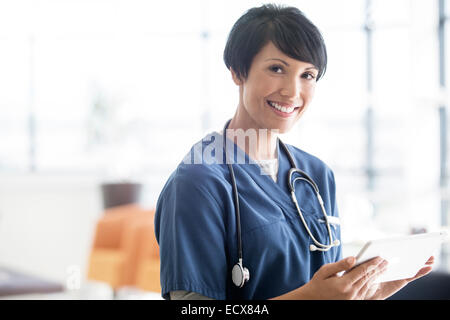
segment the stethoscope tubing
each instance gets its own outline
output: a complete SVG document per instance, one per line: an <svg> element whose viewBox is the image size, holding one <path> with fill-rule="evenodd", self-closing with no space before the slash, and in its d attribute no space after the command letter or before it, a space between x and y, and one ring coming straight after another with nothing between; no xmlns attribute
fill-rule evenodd
<svg viewBox="0 0 450 320"><path fill-rule="evenodd" d="M324 204L323 200L320 195L319 188L312 178L303 171L297 168L295 161L287 147L279 138L278 143L283 147L288 157L291 167L289 171L289 176L288 183L291 196L303 225L308 235L313 241L314 245L310 244L310 251L329 251L332 247L340 245L339 240L333 240L332 234L329 221ZM314 237L306 222L295 195L295 182L299 180L305 181L313 188L319 202L324 217L329 238L330 244L322 244ZM232 162L228 159L226 143L226 132L231 119L225 124L223 131L223 141L225 160L228 166L230 174L233 193L233 197L236 219L236 228L238 247L238 263L234 266L239 266L240 272L245 269L247 273L247 279L241 281L237 281L236 285L242 287L249 277L248 269L243 267L243 250L242 241L241 220L238 190ZM292 176L295 172L301 175L292 180ZM241 274L242 279L246 278Z"/></svg>

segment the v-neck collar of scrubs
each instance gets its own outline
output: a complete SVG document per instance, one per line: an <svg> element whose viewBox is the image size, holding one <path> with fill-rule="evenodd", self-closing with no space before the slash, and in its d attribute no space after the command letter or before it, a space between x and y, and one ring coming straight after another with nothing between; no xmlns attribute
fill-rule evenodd
<svg viewBox="0 0 450 320"><path fill-rule="evenodd" d="M253 181L275 202L281 207L292 212L296 210L291 198L288 185L288 173L291 167L288 157L284 149L280 147L280 140L277 138L277 147L278 164L277 183L268 175L261 174L261 167L243 150L233 141L227 137L226 138L229 144L237 150L238 156L244 157L246 163L233 163L234 167L238 166L244 172L251 176ZM269 192L275 188L280 192Z"/></svg>

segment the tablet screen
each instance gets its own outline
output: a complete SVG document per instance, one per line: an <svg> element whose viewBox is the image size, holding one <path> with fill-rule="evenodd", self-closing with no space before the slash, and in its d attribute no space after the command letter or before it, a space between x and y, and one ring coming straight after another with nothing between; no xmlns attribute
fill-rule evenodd
<svg viewBox="0 0 450 320"><path fill-rule="evenodd" d="M419 270L423 267L428 259L432 256L437 254L441 244L444 240L446 236L446 232L435 232L429 233L391 238L368 241L356 257L358 265L378 256L388 261L388 265L387 270L374 282L383 282L410 278L415 276Z"/></svg>

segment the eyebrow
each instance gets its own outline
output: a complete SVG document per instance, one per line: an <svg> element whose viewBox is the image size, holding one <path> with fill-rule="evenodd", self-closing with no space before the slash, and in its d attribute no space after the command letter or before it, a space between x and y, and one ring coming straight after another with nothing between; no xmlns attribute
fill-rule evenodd
<svg viewBox="0 0 450 320"><path fill-rule="evenodd" d="M265 61L274 60L280 61L281 62L287 66L289 66L289 64L285 61L281 59L277 58L268 58L270 59L266 59ZM318 68L317 68L313 66L311 67L305 68L305 70L316 69L318 72Z"/></svg>

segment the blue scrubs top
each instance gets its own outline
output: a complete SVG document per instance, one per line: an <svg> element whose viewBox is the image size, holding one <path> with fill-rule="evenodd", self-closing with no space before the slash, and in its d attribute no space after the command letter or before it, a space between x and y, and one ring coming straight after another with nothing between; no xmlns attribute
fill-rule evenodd
<svg viewBox="0 0 450 320"><path fill-rule="evenodd" d="M269 299L286 293L306 284L323 264L335 262L342 258L341 245L326 252L317 251L311 252L309 247L313 242L308 235L291 198L288 187L288 172L291 167L284 149L278 145L278 174L276 184L270 176L261 174L261 168L245 156L246 164L233 164L239 195L243 252L243 265L250 270L250 280L241 288L236 287L231 280L231 270L238 260L235 210L230 175L227 164L223 162L195 164L182 162L168 179L158 199L155 218L155 234L160 247L160 275L163 298L168 299L170 291L182 290L194 292L215 299ZM323 161L291 145L287 145L299 169L305 171L317 184L328 215L338 216L335 183L333 172ZM296 196L305 219L314 237L323 244L329 244L329 239L322 211L312 188L308 183L301 181L296 183ZM193 159L221 134L216 133L206 137L194 145L188 155ZM333 239L340 239L340 226L331 224Z"/></svg>

